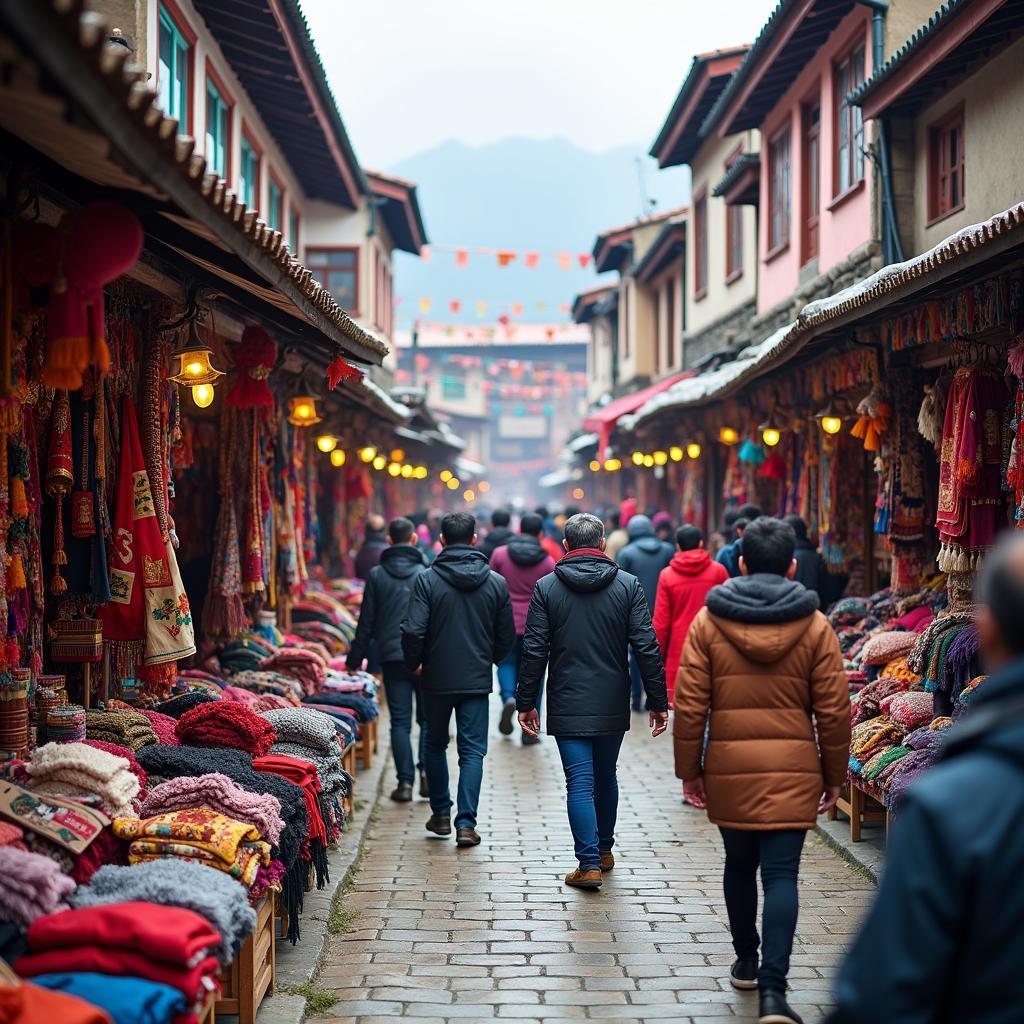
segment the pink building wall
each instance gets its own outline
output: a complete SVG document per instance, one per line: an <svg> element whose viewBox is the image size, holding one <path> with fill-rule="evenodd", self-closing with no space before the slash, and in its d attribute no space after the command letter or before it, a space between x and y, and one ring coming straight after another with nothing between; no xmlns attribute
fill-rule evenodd
<svg viewBox="0 0 1024 1024"><path fill-rule="evenodd" d="M851 12L828 38L761 125L761 168L759 222L759 253L758 312L762 312L791 297L800 282L803 190L802 108L816 93L820 101L820 127L819 238L818 273L825 273L872 237L871 184L873 165L866 159L862 184L834 203L835 122L834 61L843 57L859 38L865 44L865 77L871 74L870 17L862 7ZM790 227L788 246L767 260L769 217L769 143L786 124L790 124L791 166ZM871 123L865 124L865 143L871 142Z"/></svg>

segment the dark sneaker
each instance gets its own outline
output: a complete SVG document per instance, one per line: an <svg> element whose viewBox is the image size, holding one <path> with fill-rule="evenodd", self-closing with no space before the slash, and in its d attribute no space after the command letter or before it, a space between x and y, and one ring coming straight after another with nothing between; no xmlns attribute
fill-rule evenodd
<svg viewBox="0 0 1024 1024"><path fill-rule="evenodd" d="M421 771L419 777L419 796L424 799L429 799L429 785L427 779L426 773Z"/></svg>
<svg viewBox="0 0 1024 1024"><path fill-rule="evenodd" d="M761 990L759 997L759 1013L758 1024L803 1024L803 1020L788 1004L783 993L771 990Z"/></svg>
<svg viewBox="0 0 1024 1024"><path fill-rule="evenodd" d="M587 890L599 890L602 885L602 873L600 869L589 869L583 872L578 868L565 875L565 885Z"/></svg>
<svg viewBox="0 0 1024 1024"><path fill-rule="evenodd" d="M537 745L541 743L541 738L538 736L534 736L529 734L524 731L522 735L522 745L525 746Z"/></svg>
<svg viewBox="0 0 1024 1024"><path fill-rule="evenodd" d="M394 789L390 795L390 800L401 803L411 802L413 798L413 788L411 783L399 783L399 785Z"/></svg>
<svg viewBox="0 0 1024 1024"><path fill-rule="evenodd" d="M601 864L601 872L607 872L613 870L615 863L615 858L611 852L604 852L600 854Z"/></svg>
<svg viewBox="0 0 1024 1024"><path fill-rule="evenodd" d="M757 956L750 958L740 958L735 961L730 970L730 981L733 987L740 990L752 990L757 988L757 975L759 964Z"/></svg>
<svg viewBox="0 0 1024 1024"><path fill-rule="evenodd" d="M443 837L447 837L451 835L452 828L450 817L446 815L433 814L426 824L425 828L436 835Z"/></svg>
<svg viewBox="0 0 1024 1024"><path fill-rule="evenodd" d="M456 843L458 847L467 847L479 845L481 841L481 837L475 829L471 827L459 827L456 831Z"/></svg>
<svg viewBox="0 0 1024 1024"><path fill-rule="evenodd" d="M513 730L513 720L515 716L516 708L516 701L510 697L503 705L498 727L500 733L507 736L512 734Z"/></svg>

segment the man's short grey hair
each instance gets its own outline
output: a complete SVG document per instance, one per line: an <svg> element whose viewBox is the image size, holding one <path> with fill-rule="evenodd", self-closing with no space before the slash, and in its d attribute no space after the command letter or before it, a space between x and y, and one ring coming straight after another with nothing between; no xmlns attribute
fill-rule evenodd
<svg viewBox="0 0 1024 1024"><path fill-rule="evenodd" d="M590 513L578 513L567 520L564 529L564 535L569 551L584 548L597 548L604 535L604 525L600 519Z"/></svg>
<svg viewBox="0 0 1024 1024"><path fill-rule="evenodd" d="M1024 655L1024 532L1011 531L1004 534L985 558L977 580L975 597L976 603L986 605L990 610L1008 650L1015 655Z"/></svg>

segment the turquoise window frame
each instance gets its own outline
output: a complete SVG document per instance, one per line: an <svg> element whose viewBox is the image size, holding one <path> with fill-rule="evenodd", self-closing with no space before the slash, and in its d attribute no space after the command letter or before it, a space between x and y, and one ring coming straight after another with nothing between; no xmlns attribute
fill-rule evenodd
<svg viewBox="0 0 1024 1024"><path fill-rule="evenodd" d="M183 133L187 133L190 127L188 106L191 46L165 7L161 4L158 9L158 63L160 70L158 77L158 104L166 115L177 119ZM170 41L168 59L164 59L164 35Z"/></svg>
<svg viewBox="0 0 1024 1024"><path fill-rule="evenodd" d="M242 201L249 210L258 210L259 157L256 151L244 133L242 134L240 149L240 184L239 193Z"/></svg>
<svg viewBox="0 0 1024 1024"><path fill-rule="evenodd" d="M206 85L206 156L209 169L222 178L227 178L230 137L230 107L212 80L208 78Z"/></svg>
<svg viewBox="0 0 1024 1024"><path fill-rule="evenodd" d="M283 209L284 193L271 174L268 184L268 209L267 224L273 230L282 230L281 216Z"/></svg>

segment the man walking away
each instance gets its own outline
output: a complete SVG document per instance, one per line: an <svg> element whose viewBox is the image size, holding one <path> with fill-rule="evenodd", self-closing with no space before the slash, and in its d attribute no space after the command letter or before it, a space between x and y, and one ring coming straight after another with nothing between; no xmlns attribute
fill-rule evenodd
<svg viewBox="0 0 1024 1024"><path fill-rule="evenodd" d="M725 849L724 891L736 959L729 974L733 986L743 989L759 988L761 1024L803 1024L784 996L798 910L797 877L805 832L815 826L816 815L833 806L846 775L850 735L849 693L838 642L813 593L793 580L795 537L791 528L778 519L759 518L746 528L740 560L741 576L711 590L687 637L675 686L675 765L688 802L707 811L709 819L720 827ZM764 898L761 938L756 927L757 897L756 872L760 865ZM701 754L710 715L707 744L702 767Z"/></svg>
<svg viewBox="0 0 1024 1024"><path fill-rule="evenodd" d="M382 664L383 681L389 709L391 745L398 783L390 798L398 802L410 802L413 797L413 783L416 771L420 771L420 796L427 796L427 782L423 771L425 736L423 705L419 679L406 668L402 649L401 626L415 581L426 568L426 561L417 546L417 538L412 522L404 518L396 518L388 526L389 546L381 553L380 564L370 571L363 598L356 634L347 658L348 671L360 670L371 643L375 642ZM418 757L414 763L411 739L414 703L419 732Z"/></svg>
<svg viewBox="0 0 1024 1024"><path fill-rule="evenodd" d="M547 731L556 738L566 778L568 814L579 866L565 877L565 884L585 889L601 888L602 872L614 868L613 846L618 800L616 762L625 731L630 728L628 650L635 652L650 707L650 726L655 737L667 729L667 698L663 665L642 588L636 578L618 568L604 553L604 527L597 517L583 513L570 518L565 525L566 556L536 586L528 613L516 699L521 728L535 736L539 730L538 697L543 672L548 665Z"/></svg>
<svg viewBox="0 0 1024 1024"><path fill-rule="evenodd" d="M617 557L622 548L629 542L629 536L627 530L620 525L621 519L618 512L613 512L608 517L608 525L610 530L606 538L606 554L612 561L617 561Z"/></svg>
<svg viewBox="0 0 1024 1024"><path fill-rule="evenodd" d="M515 535L510 527L511 517L508 511L500 509L493 512L491 516L491 526L480 547L485 555L489 560L497 549L507 544Z"/></svg>
<svg viewBox="0 0 1024 1024"><path fill-rule="evenodd" d="M750 521L743 517L737 517L732 525L733 532L730 540L718 552L716 556L716 562L724 568L731 579L740 576L739 563L739 555L745 530Z"/></svg>
<svg viewBox="0 0 1024 1024"><path fill-rule="evenodd" d="M498 682L503 705L499 725L499 733L511 736L516 709L515 693L528 610L536 583L555 569L555 562L540 544L540 537L543 532L543 522L539 515L528 513L521 517L520 532L508 544L497 549L491 556L491 568L505 579L508 587L514 616L516 637L512 650L497 668ZM521 738L524 746L539 743L538 737L524 731ZM539 710L541 696L538 692L537 706Z"/></svg>
<svg viewBox="0 0 1024 1024"><path fill-rule="evenodd" d="M372 514L368 517L365 527L365 537L364 542L356 556L355 563L355 574L358 579L368 580L370 572L375 566L379 564L381 555L388 546L388 540L385 531L385 520L378 514Z"/></svg>
<svg viewBox="0 0 1024 1024"><path fill-rule="evenodd" d="M639 581L646 599L649 615L653 614L660 575L670 562L674 554L673 546L658 539L654 532L652 521L645 515L633 515L627 529L629 541L619 552L617 562L626 572L635 576ZM634 654L630 660L633 711L642 711L643 686L642 676Z"/></svg>
<svg viewBox="0 0 1024 1024"><path fill-rule="evenodd" d="M446 755L452 711L456 716L459 774L455 839L460 847L477 845L481 839L476 829L478 803L487 744L488 696L492 690L493 666L505 658L515 641L515 625L506 582L490 569L486 556L476 546L476 520L470 513L458 512L445 515L440 526L443 549L429 568L417 578L401 630L406 666L413 671L420 670L427 726L425 761L432 814L425 828L439 836L451 835L451 799Z"/></svg>
<svg viewBox="0 0 1024 1024"><path fill-rule="evenodd" d="M653 620L653 625L666 666L666 678L673 686L677 675L683 644L693 619L704 606L707 595L711 588L725 582L729 577L724 567L713 562L705 549L701 531L693 525L683 525L676 533L677 552L668 567L662 571L659 582Z"/></svg>
<svg viewBox="0 0 1024 1024"><path fill-rule="evenodd" d="M987 1024L1015 1024L1022 1019L1020 973L1024 944L1020 925L1024 911L1024 831L1019 827L1024 811L1024 538L1015 532L1002 540L986 559L977 585L977 623L986 667L992 673L975 693L967 714L946 735L940 762L911 786L894 821L886 851L885 868L875 901L836 979L836 1007L827 1024L872 1024L883 1021L917 1024L976 1022Z"/></svg>
<svg viewBox="0 0 1024 1024"><path fill-rule="evenodd" d="M796 537L795 557L797 565L795 580L818 595L821 607L824 608L824 586L826 573L823 559L808 537L808 529L805 520L797 515L789 515L783 520L790 525Z"/></svg>

